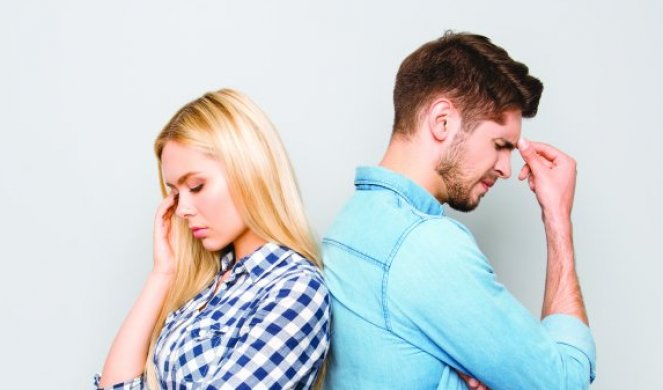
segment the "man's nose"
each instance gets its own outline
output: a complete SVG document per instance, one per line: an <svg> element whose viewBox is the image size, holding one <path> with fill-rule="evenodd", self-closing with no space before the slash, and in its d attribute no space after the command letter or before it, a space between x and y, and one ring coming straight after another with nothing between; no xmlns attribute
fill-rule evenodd
<svg viewBox="0 0 663 390"><path fill-rule="evenodd" d="M508 179L511 175L511 152L507 153L501 153L496 163L495 168L501 178Z"/></svg>

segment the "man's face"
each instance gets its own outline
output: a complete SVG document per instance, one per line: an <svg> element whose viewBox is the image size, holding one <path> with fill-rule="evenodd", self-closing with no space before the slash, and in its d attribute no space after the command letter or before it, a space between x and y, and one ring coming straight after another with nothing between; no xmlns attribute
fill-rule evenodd
<svg viewBox="0 0 663 390"><path fill-rule="evenodd" d="M460 129L455 135L448 150L441 159L436 170L446 185L447 193L446 202L453 208L460 211L471 211L477 207L481 198L499 178L507 178L511 175L510 159L511 153L520 137L521 131L521 112L517 110L504 112L502 124L488 120L482 121L472 132L468 133Z"/></svg>

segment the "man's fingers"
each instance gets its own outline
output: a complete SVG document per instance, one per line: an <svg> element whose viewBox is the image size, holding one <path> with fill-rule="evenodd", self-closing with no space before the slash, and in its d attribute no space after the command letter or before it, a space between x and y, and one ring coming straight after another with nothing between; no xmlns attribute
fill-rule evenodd
<svg viewBox="0 0 663 390"><path fill-rule="evenodd" d="M468 375L462 374L461 372L457 371L457 372L461 378L466 384L469 389L474 390L490 390L489 388L477 379Z"/></svg>
<svg viewBox="0 0 663 390"><path fill-rule="evenodd" d="M527 178L530 174L530 169L528 165L526 163L521 169L519 175L518 174L518 179L522 181L523 180Z"/></svg>
<svg viewBox="0 0 663 390"><path fill-rule="evenodd" d="M528 166L530 171L535 174L544 167L542 161L542 159L539 155L531 142L523 138L518 141L518 149L523 159Z"/></svg>
<svg viewBox="0 0 663 390"><path fill-rule="evenodd" d="M528 141L530 145L536 152L541 158L539 159L546 167L551 168L564 162L571 162L574 160L561 151L554 147L548 144L538 142Z"/></svg>
<svg viewBox="0 0 663 390"><path fill-rule="evenodd" d="M532 146L536 153L546 158L547 160L552 161L564 155L561 151L554 147L548 144L540 142L528 141L528 143Z"/></svg>
<svg viewBox="0 0 663 390"><path fill-rule="evenodd" d="M481 384L478 380L474 378L457 371L459 375L470 389L474 390L478 390Z"/></svg>
<svg viewBox="0 0 663 390"><path fill-rule="evenodd" d="M518 148L524 160L529 167L530 173L533 173L540 168L544 167L550 169L556 165L558 161L566 157L562 152L547 144L529 141L525 139L521 139L518 143ZM528 176L521 177L519 174L519 178L522 180Z"/></svg>

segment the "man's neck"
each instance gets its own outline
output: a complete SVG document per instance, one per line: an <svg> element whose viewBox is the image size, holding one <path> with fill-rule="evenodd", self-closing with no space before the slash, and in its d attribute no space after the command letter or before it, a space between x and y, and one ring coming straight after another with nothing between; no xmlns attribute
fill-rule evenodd
<svg viewBox="0 0 663 390"><path fill-rule="evenodd" d="M442 203L446 201L447 195L446 187L435 170L437 164L435 151L428 148L415 135L408 138L401 136L397 136L393 137L379 165L404 176L421 186Z"/></svg>

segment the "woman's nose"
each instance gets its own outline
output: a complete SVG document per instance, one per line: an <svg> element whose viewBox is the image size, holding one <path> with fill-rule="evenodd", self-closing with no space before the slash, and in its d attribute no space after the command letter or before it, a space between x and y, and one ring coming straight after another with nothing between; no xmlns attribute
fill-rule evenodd
<svg viewBox="0 0 663 390"><path fill-rule="evenodd" d="M176 215L181 218L184 219L194 214L194 210L190 203L186 197L179 194L177 200L177 206L175 212Z"/></svg>

